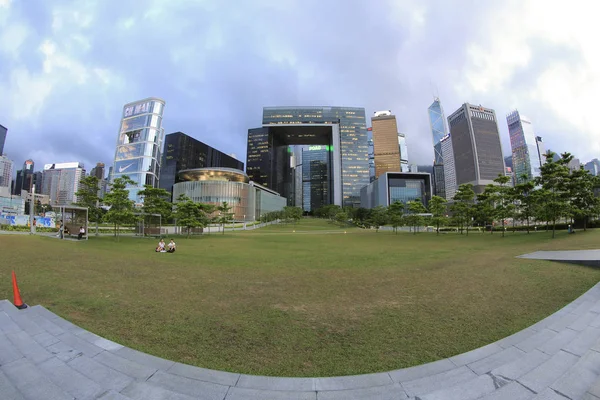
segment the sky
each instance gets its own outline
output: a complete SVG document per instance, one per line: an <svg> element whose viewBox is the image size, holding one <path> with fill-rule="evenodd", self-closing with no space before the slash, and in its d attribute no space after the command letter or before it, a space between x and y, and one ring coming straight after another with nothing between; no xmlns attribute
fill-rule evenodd
<svg viewBox="0 0 600 400"><path fill-rule="evenodd" d="M426 110L435 96L439 96L447 116L467 102L493 108L497 114L504 155L511 153L505 115L515 108L530 119L548 148L558 152L568 151L585 162L600 156L600 130L591 121L598 113L597 95L600 91L600 52L597 44L600 28L589 1L531 0L527 1L415 0L145 0L0 0L0 123L9 129L4 153L15 162L17 170L28 157L35 161L37 171L47 163L81 161L88 171L99 161L112 165L123 104L148 97L159 97L166 101L163 124L166 133L181 131L245 162L247 130L261 125L262 107L315 105L365 107L369 120L374 111L391 110L397 117L399 130L406 134L410 164L432 164L432 137Z"/></svg>

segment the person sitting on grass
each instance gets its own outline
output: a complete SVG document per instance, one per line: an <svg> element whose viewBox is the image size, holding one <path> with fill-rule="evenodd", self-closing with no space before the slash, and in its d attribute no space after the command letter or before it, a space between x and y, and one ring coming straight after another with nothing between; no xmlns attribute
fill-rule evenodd
<svg viewBox="0 0 600 400"><path fill-rule="evenodd" d="M165 243L163 239L162 238L159 242L157 247L155 251L158 252L166 252L165 247Z"/></svg>
<svg viewBox="0 0 600 400"><path fill-rule="evenodd" d="M172 253L174 253L176 249L176 245L173 239L171 239L169 245L168 243L168 248L167 252Z"/></svg>

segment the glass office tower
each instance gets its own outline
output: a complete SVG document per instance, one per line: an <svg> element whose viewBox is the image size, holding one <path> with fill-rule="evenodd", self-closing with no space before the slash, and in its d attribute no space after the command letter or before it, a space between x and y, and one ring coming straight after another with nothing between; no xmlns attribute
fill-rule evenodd
<svg viewBox="0 0 600 400"><path fill-rule="evenodd" d="M4 147L7 134L7 128L1 125L0 126L0 156L2 156L4 151Z"/></svg>
<svg viewBox="0 0 600 400"><path fill-rule="evenodd" d="M342 201L344 206L360 207L360 190L369 183L369 168L367 132L365 112L364 108L348 107L264 107L263 112L263 129L271 125L286 124L339 124L341 167ZM269 153L274 143L269 143L269 131L258 129L249 130L247 169L250 176L257 167L261 174L277 173L277 169L267 173L273 167L265 165L266 159L259 155L261 151ZM295 139L298 143L290 142L290 144L327 145L331 143L310 143L310 137L304 137L301 132ZM272 158L281 158L274 154Z"/></svg>
<svg viewBox="0 0 600 400"><path fill-rule="evenodd" d="M448 132L446 121L440 99L436 97L428 109L428 117L432 134L434 150L434 168L433 181L434 193L438 196L446 198L445 179L444 172L442 148L441 142Z"/></svg>
<svg viewBox="0 0 600 400"><path fill-rule="evenodd" d="M328 189L333 186L330 166L332 154L326 146L307 146L302 152L302 202L304 211L309 212L317 209L325 205L332 204L331 191Z"/></svg>
<svg viewBox="0 0 600 400"><path fill-rule="evenodd" d="M516 184L520 184L531 180L540 175L542 162L538 148L538 141L534 131L530 120L522 115L516 110L506 115L512 150L512 164Z"/></svg>
<svg viewBox="0 0 600 400"><path fill-rule="evenodd" d="M162 126L162 119L165 101L157 98L149 98L127 104L123 107L123 113L118 135L111 182L117 177L128 176L135 182L129 189L129 198L139 204L144 201L138 194L138 191L143 190L145 185L159 187L159 181L161 161L161 154L164 136L164 130Z"/></svg>

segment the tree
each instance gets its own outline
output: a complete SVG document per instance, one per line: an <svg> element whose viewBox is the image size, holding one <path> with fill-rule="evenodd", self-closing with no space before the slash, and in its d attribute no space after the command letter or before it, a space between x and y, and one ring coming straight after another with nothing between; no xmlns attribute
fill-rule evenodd
<svg viewBox="0 0 600 400"><path fill-rule="evenodd" d="M336 222L341 226L343 226L347 224L348 220L348 216L347 212L343 211L341 211L337 213L335 217Z"/></svg>
<svg viewBox="0 0 600 400"><path fill-rule="evenodd" d="M144 189L138 192L138 195L143 196L143 205L142 210L145 215L155 215L157 214L161 216L161 221L165 221L172 215L172 205L169 200L171 195L167 190L160 188L155 188L150 185L144 185Z"/></svg>
<svg viewBox="0 0 600 400"><path fill-rule="evenodd" d="M586 170L582 168L571 172L569 179L568 187L572 213L575 218L580 218L583 222L583 229L587 231L587 222L588 218L600 212L600 199L594 195L594 189L599 186L598 177L593 176Z"/></svg>
<svg viewBox="0 0 600 400"><path fill-rule="evenodd" d="M447 203L445 199L439 196L433 196L429 202L429 210L432 215L432 221L436 226L436 234L439 235L440 225L443 225L447 219L446 215L447 207Z"/></svg>
<svg viewBox="0 0 600 400"><path fill-rule="evenodd" d="M484 227L491 226L490 232L493 234L494 214L494 207L495 185L491 184L487 184L485 188L484 192L477 196L477 202L473 208L473 216L475 220L479 223L483 224Z"/></svg>
<svg viewBox="0 0 600 400"><path fill-rule="evenodd" d="M174 214L178 224L187 228L187 236L189 239L192 228L204 226L206 220L205 215L200 204L196 203L184 194L181 194L176 201Z"/></svg>
<svg viewBox="0 0 600 400"><path fill-rule="evenodd" d="M285 206L283 211L285 220L292 221L293 221L295 225L302 217L303 213L303 212L302 208L298 207L290 206Z"/></svg>
<svg viewBox="0 0 600 400"><path fill-rule="evenodd" d="M469 229L473 212L473 207L475 195L472 184L461 184L458 189L454 197L455 202L452 206L451 209L458 220L461 234L463 230L463 227L466 227L466 233L468 237Z"/></svg>
<svg viewBox="0 0 600 400"><path fill-rule="evenodd" d="M129 199L129 191L126 189L128 185L135 185L135 182L125 175L118 178L114 179L112 186L111 191L106 194L104 198L104 203L110 207L104 216L104 219L108 222L113 223L115 228L115 235L118 240L119 234L120 225L133 223L136 219L134 212L134 201Z"/></svg>
<svg viewBox="0 0 600 400"><path fill-rule="evenodd" d="M513 192L516 200L516 216L522 221L526 221L526 230L529 235L530 231L530 219L535 216L535 210L538 203L541 200L538 195L539 191L535 190L535 185L533 181L527 181L527 175L523 175L523 183L517 184L514 188Z"/></svg>
<svg viewBox="0 0 600 400"><path fill-rule="evenodd" d="M225 225L233 220L233 214L228 211L230 211L232 207L228 205L228 202L222 202L222 204L216 207L219 212L218 222L222 225L223 232L222 230L222 232L224 236L225 229Z"/></svg>
<svg viewBox="0 0 600 400"><path fill-rule="evenodd" d="M367 227L370 214L370 210L366 208L357 208L354 222L358 225L362 226Z"/></svg>
<svg viewBox="0 0 600 400"><path fill-rule="evenodd" d="M102 209L100 208L99 189L99 179L95 176L91 175L81 179L79 189L75 194L77 198L76 206L88 208L88 221L96 223L96 237L98 234L98 223L102 217Z"/></svg>
<svg viewBox="0 0 600 400"><path fill-rule="evenodd" d="M379 232L380 227L388 223L388 216L386 208L382 206L378 206L371 209L370 217L370 221L371 225L376 227L376 232Z"/></svg>
<svg viewBox="0 0 600 400"><path fill-rule="evenodd" d="M387 210L388 214L388 220L390 224L391 224L393 228L395 233L397 234L397 230L398 226L401 226L403 221L404 205L401 201L396 201L390 205Z"/></svg>
<svg viewBox="0 0 600 400"><path fill-rule="evenodd" d="M568 188L569 174L568 164L574 157L568 153L563 153L558 161L553 160L555 153L549 151L546 155L546 163L541 166L540 176L535 179L536 184L540 185L544 191L544 198L543 213L546 221L552 222L552 238L555 238L556 221L569 213L569 192Z"/></svg>
<svg viewBox="0 0 600 400"><path fill-rule="evenodd" d="M418 228L422 223L424 218L422 214L427 213L427 210L420 200L413 200L407 203L407 207L409 212L406 217L409 222L409 224L413 226L413 233L416 234Z"/></svg>
<svg viewBox="0 0 600 400"><path fill-rule="evenodd" d="M505 220L513 215L514 206L512 199L512 189L506 185L510 179L508 176L500 175L493 181L498 185L494 185L493 193L494 211L494 216L502 221L502 237L505 237Z"/></svg>

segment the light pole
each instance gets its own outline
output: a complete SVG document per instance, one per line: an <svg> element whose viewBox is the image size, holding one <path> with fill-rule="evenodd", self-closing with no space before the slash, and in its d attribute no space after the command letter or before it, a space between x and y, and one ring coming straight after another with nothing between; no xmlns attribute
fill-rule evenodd
<svg viewBox="0 0 600 400"><path fill-rule="evenodd" d="M243 229L246 230L246 215L243 215Z"/></svg>
<svg viewBox="0 0 600 400"><path fill-rule="evenodd" d="M32 188L31 192L30 209L30 234L34 234L36 233L35 224L35 185L33 185Z"/></svg>

